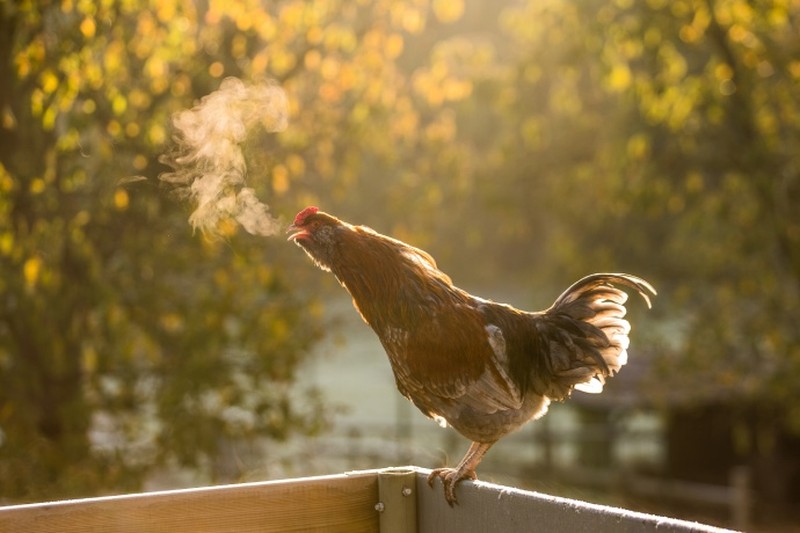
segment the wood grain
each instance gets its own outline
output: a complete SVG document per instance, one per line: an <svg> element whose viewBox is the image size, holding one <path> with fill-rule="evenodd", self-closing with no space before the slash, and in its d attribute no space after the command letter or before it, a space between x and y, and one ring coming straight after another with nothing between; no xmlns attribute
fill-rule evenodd
<svg viewBox="0 0 800 533"><path fill-rule="evenodd" d="M0 508L0 532L82 533L87 532L149 532L158 533L199 532L269 532L316 531L378 532L378 516L374 506L378 499L377 474L366 472L342 475L159 492L4 507Z"/></svg>

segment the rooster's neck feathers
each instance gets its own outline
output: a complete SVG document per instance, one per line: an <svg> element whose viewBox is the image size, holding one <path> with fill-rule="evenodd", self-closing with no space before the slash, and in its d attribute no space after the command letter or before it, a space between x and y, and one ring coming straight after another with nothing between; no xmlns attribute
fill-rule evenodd
<svg viewBox="0 0 800 533"><path fill-rule="evenodd" d="M378 322L393 321L406 321L421 311L420 306L430 300L442 300L452 297L453 286L449 277L437 268L435 260L425 252L362 226L348 226L336 233L337 242L335 258L331 265L331 270L352 295L359 310L367 322L374 326L379 326Z"/></svg>

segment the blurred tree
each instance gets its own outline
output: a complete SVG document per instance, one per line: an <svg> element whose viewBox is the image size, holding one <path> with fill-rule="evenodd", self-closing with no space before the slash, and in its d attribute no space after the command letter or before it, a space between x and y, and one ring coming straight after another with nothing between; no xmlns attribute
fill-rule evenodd
<svg viewBox="0 0 800 533"><path fill-rule="evenodd" d="M647 325L638 317L636 352L644 356L650 346L651 379L646 385L646 399L669 407L676 440L687 439L676 455L694 450L682 465L724 464L714 475L716 482L726 482L731 462L750 464L762 503L796 509L799 464L796 451L800 427L800 330L796 324L800 311L800 100L797 89L800 78L800 5L788 1L748 2L744 0L571 1L521 2L508 5L499 21L510 39L495 42L498 61L472 78L474 91L492 104L482 123L492 132L476 168L477 193L470 211L493 217L499 230L476 239L486 261L501 257L511 270L560 286L592 270L634 271L654 282L660 293ZM725 448L712 447L705 456L693 446L696 433L682 432L693 419L714 425Z"/></svg>
<svg viewBox="0 0 800 533"><path fill-rule="evenodd" d="M260 242L230 237L230 248L192 238L184 219L168 208L153 181L132 174L156 175L155 156L166 140L168 116L192 95L192 74L200 85L211 81L196 74L203 66L194 62L197 14L191 4L161 2L154 11L144 3L3 3L2 96L3 125L0 143L0 232L2 263L0 322L0 485L5 498L59 497L136 487L151 467L169 462L187 465L213 464L222 442L264 436L283 438L292 431L315 431L323 419L313 398L290 404L288 395L296 367L321 330L313 318L301 318L306 304L286 285L283 274L266 263Z"/></svg>
<svg viewBox="0 0 800 533"><path fill-rule="evenodd" d="M525 262L544 252L555 271L544 277L562 282L593 270L624 270L637 272L652 280L661 292L655 309L661 341L648 398L683 404L723 404L736 422L728 440L740 460L772 465L762 479L784 484L783 499L797 462L788 433L800 434L800 330L796 326L800 304L800 129L798 4L779 0L756 3L737 0L619 2L526 2L509 7L501 19L513 39L503 50L512 59L503 75L473 81L477 91L492 91L499 130L483 175L503 177L483 185L491 195L521 230L497 244Z"/></svg>
<svg viewBox="0 0 800 533"><path fill-rule="evenodd" d="M0 14L0 250L0 490L5 498L51 498L135 488L149 471L162 464L212 465L224 442L267 437L281 439L293 431L315 432L325 420L317 397L291 392L298 365L320 333L318 306L289 285L283 272L284 242L266 242L240 233L234 225L220 228L222 239L210 241L191 235L187 221L157 187L158 155L167 148L170 115L216 88L224 76L277 80L290 94L290 128L285 133L249 141L249 177L261 196L284 216L317 199L352 213L372 212L392 182L380 175L426 143L439 146L451 136L446 114L421 115L416 106L425 99L432 110L469 92L469 84L440 68L419 71L431 79L415 82L395 66L407 36L420 33L429 17L446 22L459 17L459 3L415 1L336 2L316 1L255 2L127 1L2 2ZM439 160L432 154L396 175L427 172Z"/></svg>
<svg viewBox="0 0 800 533"><path fill-rule="evenodd" d="M685 357L668 361L681 375L676 376L693 394L716 393L723 389L799 405L798 389L785 380L800 371L800 340L793 310L800 309L800 186L797 144L799 140L797 90L800 37L793 23L800 14L796 5L779 1L758 4L734 1L610 2L527 4L506 16L522 51L511 81L516 88L503 112L516 118L503 149L516 155L511 168L533 169L519 178L512 191L528 188L530 197L569 198L546 210L560 221L549 243L570 271L621 267L652 273L666 290L666 313L692 307L676 319L685 334L680 344ZM523 23L537 19L535 27Z"/></svg>

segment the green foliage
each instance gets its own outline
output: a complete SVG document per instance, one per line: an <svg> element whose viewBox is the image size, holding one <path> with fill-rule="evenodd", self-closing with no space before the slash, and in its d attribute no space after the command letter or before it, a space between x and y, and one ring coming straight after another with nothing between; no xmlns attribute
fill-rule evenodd
<svg viewBox="0 0 800 533"><path fill-rule="evenodd" d="M800 36L792 22L798 15L797 6L779 1L757 4L731 0L698 2L531 2L508 9L503 19L513 37L516 66L500 82L508 93L496 106L509 130L499 147L507 172L490 165L487 172L514 180L500 183L503 206L529 202L525 239L544 238L552 264L569 278L591 270L630 270L652 279L661 292L656 308L674 350L665 350L658 372L661 393L689 399L723 395L749 401L779 402L796 411L800 399L791 384L800 369L800 338L795 324L800 303L800 180L798 176L798 57Z"/></svg>

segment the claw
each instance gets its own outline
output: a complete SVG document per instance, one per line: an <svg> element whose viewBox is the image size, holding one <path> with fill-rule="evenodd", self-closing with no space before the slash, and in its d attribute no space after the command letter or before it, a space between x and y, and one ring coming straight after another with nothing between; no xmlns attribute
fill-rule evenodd
<svg viewBox="0 0 800 533"><path fill-rule="evenodd" d="M451 507L458 503L455 493L456 485L464 479L476 480L477 476L474 470L462 470L451 468L439 468L433 470L429 475L427 479L428 484L431 488L436 478L441 479L444 489L445 499Z"/></svg>
<svg viewBox="0 0 800 533"><path fill-rule="evenodd" d="M429 475L427 479L429 486L433 487L433 483L436 478L440 478L442 481L446 500L451 507L458 503L455 493L456 485L464 479L469 479L473 480L477 479L475 469L487 451L493 444L493 442L485 443L473 442L469 449L457 468L442 468L434 469Z"/></svg>

